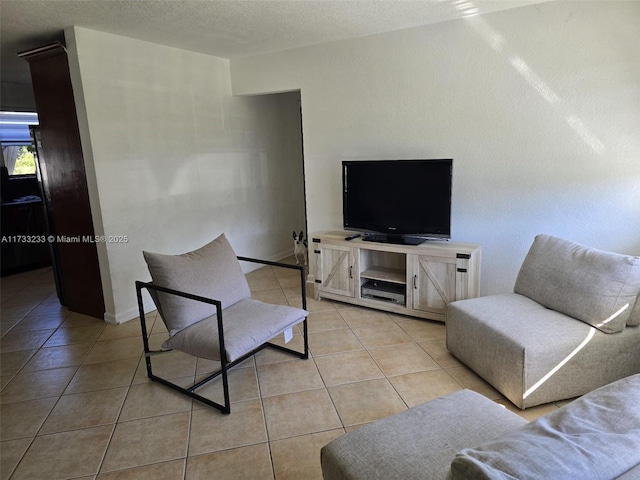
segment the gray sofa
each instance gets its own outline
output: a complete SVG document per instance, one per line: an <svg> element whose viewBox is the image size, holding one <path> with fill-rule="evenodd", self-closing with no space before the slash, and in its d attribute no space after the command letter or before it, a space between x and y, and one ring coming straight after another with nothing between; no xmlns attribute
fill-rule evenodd
<svg viewBox="0 0 640 480"><path fill-rule="evenodd" d="M598 389L531 423L489 399L470 390L461 390L360 428L332 441L321 449L322 472L325 480L346 480L513 479L531 480L620 479L628 480L640 478L640 375L634 375Z"/></svg>
<svg viewBox="0 0 640 480"><path fill-rule="evenodd" d="M592 249L550 235L539 235L535 239L521 267L513 293L483 297L455 302L448 305L446 313L446 340L448 350L521 409L549 402L576 397L615 380L640 372L640 258Z"/></svg>

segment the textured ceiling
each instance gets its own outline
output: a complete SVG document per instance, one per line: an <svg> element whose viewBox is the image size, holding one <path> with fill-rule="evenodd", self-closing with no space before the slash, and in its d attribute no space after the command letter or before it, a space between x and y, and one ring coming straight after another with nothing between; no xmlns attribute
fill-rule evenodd
<svg viewBox="0 0 640 480"><path fill-rule="evenodd" d="M225 58L270 52L387 32L479 14L523 6L545 0L258 0L0 0L1 78L3 82L30 83L28 68L25 61L16 57L15 53L63 39L62 29L73 25Z"/></svg>

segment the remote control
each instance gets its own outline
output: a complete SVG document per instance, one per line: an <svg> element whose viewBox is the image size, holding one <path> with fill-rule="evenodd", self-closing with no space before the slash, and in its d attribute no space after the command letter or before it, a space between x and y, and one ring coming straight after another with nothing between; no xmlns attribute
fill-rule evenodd
<svg viewBox="0 0 640 480"><path fill-rule="evenodd" d="M352 235L345 237L345 240L348 241L352 240L356 238L361 237L361 234L355 234L353 235Z"/></svg>

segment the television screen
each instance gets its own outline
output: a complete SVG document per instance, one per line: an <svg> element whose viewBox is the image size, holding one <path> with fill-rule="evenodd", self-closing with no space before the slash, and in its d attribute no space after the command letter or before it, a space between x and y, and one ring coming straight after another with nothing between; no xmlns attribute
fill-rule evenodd
<svg viewBox="0 0 640 480"><path fill-rule="evenodd" d="M403 238L412 236L450 239L452 171L452 159L439 159L437 160L399 160L343 161L343 216L345 229L382 233L382 237L371 237L372 241L387 241L405 243L414 243Z"/></svg>

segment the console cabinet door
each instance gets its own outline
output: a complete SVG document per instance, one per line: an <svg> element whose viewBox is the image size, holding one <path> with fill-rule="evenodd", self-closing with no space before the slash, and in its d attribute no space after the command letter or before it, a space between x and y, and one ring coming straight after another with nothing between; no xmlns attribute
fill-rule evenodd
<svg viewBox="0 0 640 480"><path fill-rule="evenodd" d="M353 276L356 269L354 265L354 257L353 248L336 245L322 245L320 249L320 281L319 290L324 292L351 297L355 296L354 280Z"/></svg>
<svg viewBox="0 0 640 480"><path fill-rule="evenodd" d="M426 311L444 315L446 305L456 299L456 275L457 267L455 258L440 257L425 255L411 255L413 279L411 287L413 288L412 305L414 310Z"/></svg>

